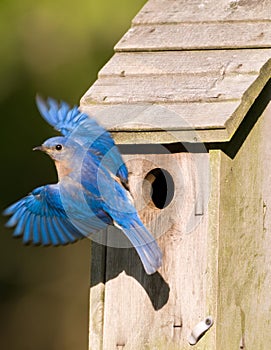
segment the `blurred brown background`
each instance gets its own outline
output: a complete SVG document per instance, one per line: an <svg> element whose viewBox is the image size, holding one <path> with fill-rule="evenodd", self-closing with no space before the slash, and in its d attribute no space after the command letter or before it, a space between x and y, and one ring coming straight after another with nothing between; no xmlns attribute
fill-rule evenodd
<svg viewBox="0 0 271 350"><path fill-rule="evenodd" d="M56 175L52 161L42 154L32 152L32 147L41 144L43 140L56 134L39 115L35 105L35 96L37 92L45 97L49 96L65 100L71 104L78 104L81 96L95 80L98 71L113 53L113 46L130 26L130 21L143 5L146 0L132 0L128 1L114 0L79 0L72 2L61 0L0 0L0 97L1 119L0 138L1 160L0 211L38 186L56 181ZM85 240L71 246L55 248L24 247L20 240L16 240L11 237L11 231L4 228L5 219L0 217L0 348L8 350L87 350L88 324L89 248L89 242Z"/></svg>

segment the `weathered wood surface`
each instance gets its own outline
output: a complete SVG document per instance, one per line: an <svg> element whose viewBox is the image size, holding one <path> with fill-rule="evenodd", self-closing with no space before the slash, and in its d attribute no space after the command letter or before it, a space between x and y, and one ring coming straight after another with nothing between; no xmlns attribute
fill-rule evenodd
<svg viewBox="0 0 271 350"><path fill-rule="evenodd" d="M229 139L270 77L271 67L271 49L264 50L220 50L192 52L124 53L115 54L99 74L99 78L83 97L81 101L82 110L92 115L107 128L114 132L147 132L161 130L197 130L202 141L224 141ZM187 139L187 134L180 135L175 133L173 138L168 135L164 135L160 142L191 141L191 134ZM120 135L115 134L118 142L131 142L131 133ZM142 141L134 137L133 141L142 142L146 139L155 143L158 135L142 135ZM220 130L215 134L214 129Z"/></svg>
<svg viewBox="0 0 271 350"><path fill-rule="evenodd" d="M245 347L257 350L266 349L271 340L270 327L271 311L270 286L271 280L270 263L271 198L270 193L271 168L270 153L271 104L251 130L246 128L248 134L232 158L220 150L211 150L210 154L186 153L172 154L126 155L125 160L131 173L131 188L139 211L142 218L156 236L164 254L164 263L158 274L149 277L145 275L138 257L133 250L107 248L105 273L98 270L97 276L92 278L102 297L94 300L90 305L100 305L100 311L92 314L92 320L90 330L90 339L97 340L99 335L104 337L99 347L90 347L91 350L128 349L155 349L160 350L191 349L186 339L194 325L209 314L214 318L215 324L194 348L198 350L223 349L228 350ZM175 186L175 194L172 202L162 211L148 204L148 198L142 189L145 176L152 169L158 167L167 169L173 177ZM208 174L201 166L210 160L211 170L211 192L207 211L202 190L206 190L206 178L200 179L196 174ZM199 217L195 216L201 206L204 214ZM235 149L237 145L235 141L227 150L231 154L231 148Z"/></svg>
<svg viewBox="0 0 271 350"><path fill-rule="evenodd" d="M148 24L177 23L185 22L189 23L206 21L210 22L217 21L258 21L271 20L271 0L219 0L221 1L213 0L206 1L202 0L195 0L191 1L183 0L149 0L133 20L133 25Z"/></svg>
<svg viewBox="0 0 271 350"><path fill-rule="evenodd" d="M99 250L96 255L106 264L106 269L92 275L91 299L90 350L133 349L191 349L186 339L193 327L208 314L214 317L215 325L194 348L199 350L251 348L257 350L267 349L270 343L271 301L269 292L271 283L270 264L271 196L269 195L271 167L270 154L270 111L252 127L249 120L255 115L255 108L245 119L246 124L241 123L271 75L270 49L263 49L271 46L270 1L240 0L218 1L150 0L133 22L133 27L116 46L118 52L100 72L99 79L83 98L81 108L93 115L112 131L117 143L167 143L179 141L231 141L236 153L230 156L220 150L211 150L209 154L187 153L170 154L126 155L130 175L131 187L137 207L144 222L157 237L164 254L163 266L155 276L146 276L138 257L132 249L108 248ZM160 210L144 202L146 198L142 182L148 171L156 167L166 168L173 176L175 185L175 196L167 208ZM210 160L211 172L211 195L207 212L203 193L197 189L205 188L206 182L198 182L193 159ZM233 48L243 50L221 50Z"/></svg>
<svg viewBox="0 0 271 350"><path fill-rule="evenodd" d="M147 52L127 52L117 53L103 66L98 75L100 79L104 77L113 76L125 77L128 76L163 75L204 75L215 74L219 76L223 74L259 74L261 68L271 57L271 49L263 49L259 50L251 49L245 49L241 50L223 50L201 51L177 51Z"/></svg>
<svg viewBox="0 0 271 350"><path fill-rule="evenodd" d="M209 103L197 102L191 103L185 102L170 104L164 104L162 103L154 105L150 103L111 105L94 105L84 107L83 110L97 119L105 127L111 131L117 131L121 129L123 131L143 131L169 130L212 129L223 128L229 116L233 114L240 104L240 100L232 101L224 101L217 103Z"/></svg>
<svg viewBox="0 0 271 350"><path fill-rule="evenodd" d="M104 312L104 305L105 283L106 257L106 245L97 244L94 240L91 245L91 270L90 283L89 308L89 350L103 350L103 334Z"/></svg>
<svg viewBox="0 0 271 350"><path fill-rule="evenodd" d="M219 217L216 221L218 229L218 262L217 328L216 335L217 343L215 349L253 349L257 350L268 349L271 340L270 327L271 313L270 284L271 278L270 265L271 261L270 254L271 241L270 236L270 207L271 203L270 188L270 149L271 145L270 130L271 104L268 109L249 133L242 145L233 159L221 151L211 151L211 162L220 163L219 167L212 167L212 169L219 169L219 185L218 192L219 202L216 209ZM211 187L216 188L215 184Z"/></svg>
<svg viewBox="0 0 271 350"><path fill-rule="evenodd" d="M189 2L182 0L152 0L147 2L143 8L134 19L132 23L132 28L126 33L115 47L115 51L139 51L182 50L236 48L262 48L271 46L271 0L262 1L248 0L199 1L199 0Z"/></svg>
<svg viewBox="0 0 271 350"><path fill-rule="evenodd" d="M268 332L271 316L271 301L270 297L271 273L271 256L270 252L271 242L271 194L270 190L271 178L271 155L270 151L271 147L271 140L270 136L271 128L271 103L269 103L268 108L263 112L264 119L262 124L261 147L261 164L263 172L262 173L262 212L263 218L262 223L263 225L262 238L260 242L260 255L262 258L258 265L260 269L258 272L259 280L258 298L264 305L263 310L258 310L257 315L259 321L257 333L260 334L268 334L268 338L262 339L261 338L262 348L266 347L266 342L271 343L271 336ZM252 335L246 332L247 336L252 342L254 341ZM256 297L253 301L255 306ZM252 321L251 324L253 326Z"/></svg>
<svg viewBox="0 0 271 350"><path fill-rule="evenodd" d="M97 80L89 91L90 98L86 98L88 102L103 103L135 103L139 102L154 103L191 102L207 101L210 102L214 101L233 100L240 99L245 91L257 78L257 74L247 74L229 75L221 73L220 75L184 75L177 76L171 75L131 76L126 76L123 80L118 77L106 77L100 80Z"/></svg>
<svg viewBox="0 0 271 350"><path fill-rule="evenodd" d="M103 334L103 344L101 349L107 350L112 349L190 349L187 338L196 324L210 314L216 318L215 303L208 286L207 281L212 285L216 279L213 273L211 264L214 258L210 253L213 248L208 244L209 240L207 228L207 212L208 198L201 193L203 183L208 195L208 171L201 172L203 166L208 165L209 153L202 154L182 153L180 154L128 155L124 156L130 172L130 183L135 202L143 221L156 236L164 255L162 268L155 275L146 276L139 259L134 250L108 247L106 254L106 266L104 296L103 319L102 324L99 312L92 316L91 325L97 325L101 328L90 329L90 339L96 339L98 335ZM174 198L168 206L161 210L147 203L150 198L143 194L143 181L148 172L157 167L165 169L173 176L175 188ZM201 341L196 349L211 349L215 338L214 327ZM197 207L200 207L203 215L199 215ZM98 282L93 288L100 287ZM90 345L91 350L97 349ZM113 230L109 234L115 234ZM93 318L97 316L97 322Z"/></svg>
<svg viewBox="0 0 271 350"><path fill-rule="evenodd" d="M145 103L196 102L202 101L206 102L240 99L248 87L257 79L257 75L250 74L236 75L208 75L204 76L190 74L192 75L179 75L181 76L172 75L130 76L126 76L123 80L118 77L106 77L95 82L89 91L89 99L87 95L86 100L90 103L122 103L126 104L131 103Z"/></svg>
<svg viewBox="0 0 271 350"><path fill-rule="evenodd" d="M271 21L254 22L250 22L212 23L205 23L165 24L158 24L137 26L133 26L122 38L115 47L115 51L153 51L176 50L222 49L258 48L264 48L271 47Z"/></svg>
<svg viewBox="0 0 271 350"><path fill-rule="evenodd" d="M260 1L250 0L196 1L188 2L181 0L150 0L143 8L136 17L131 28L114 48L117 52L99 73L98 79L82 98L81 103L82 110L92 115L112 132L117 142L122 143L167 143L179 141L203 141L208 142L229 141L255 100L271 76L271 0ZM174 136L167 133L174 130Z"/></svg>

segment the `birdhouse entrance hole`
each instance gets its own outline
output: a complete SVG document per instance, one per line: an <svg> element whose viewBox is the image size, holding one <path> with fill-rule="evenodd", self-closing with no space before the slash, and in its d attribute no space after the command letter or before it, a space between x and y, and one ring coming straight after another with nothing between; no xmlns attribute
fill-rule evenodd
<svg viewBox="0 0 271 350"><path fill-rule="evenodd" d="M145 177L143 183L143 195L144 199L148 205L153 206L159 209L162 209L168 206L172 200L174 195L174 182L172 177L169 172L164 169L159 168L155 168L148 173Z"/></svg>

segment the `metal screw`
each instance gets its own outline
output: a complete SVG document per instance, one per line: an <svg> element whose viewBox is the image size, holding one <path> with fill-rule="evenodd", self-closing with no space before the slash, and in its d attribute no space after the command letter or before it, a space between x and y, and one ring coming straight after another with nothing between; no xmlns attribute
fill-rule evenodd
<svg viewBox="0 0 271 350"><path fill-rule="evenodd" d="M209 326L212 324L212 319L208 317L205 319L205 323L208 327Z"/></svg>

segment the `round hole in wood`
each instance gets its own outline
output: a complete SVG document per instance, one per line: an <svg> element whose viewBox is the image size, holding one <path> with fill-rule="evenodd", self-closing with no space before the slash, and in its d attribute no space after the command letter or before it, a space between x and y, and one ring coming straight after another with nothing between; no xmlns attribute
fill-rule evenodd
<svg viewBox="0 0 271 350"><path fill-rule="evenodd" d="M155 168L148 173L144 179L143 184L143 194L144 198L148 204L148 205L153 206L159 209L162 209L168 206L172 200L174 195L174 182L172 177L168 171L164 169L159 168Z"/></svg>

